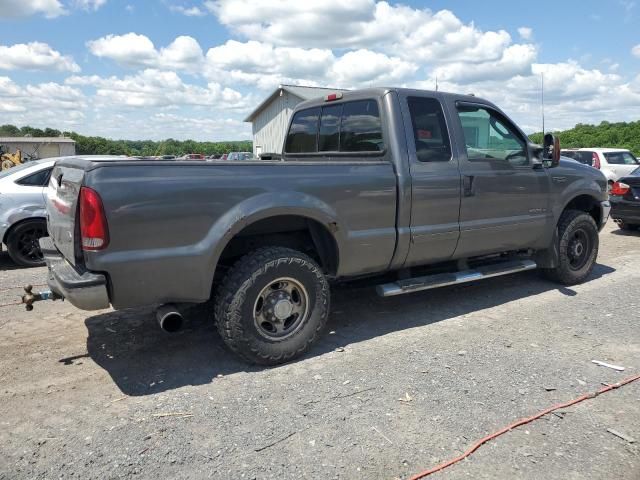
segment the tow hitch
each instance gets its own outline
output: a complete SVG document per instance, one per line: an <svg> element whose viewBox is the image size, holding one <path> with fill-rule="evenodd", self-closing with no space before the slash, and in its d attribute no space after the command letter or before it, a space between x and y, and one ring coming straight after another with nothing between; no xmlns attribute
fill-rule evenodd
<svg viewBox="0 0 640 480"><path fill-rule="evenodd" d="M33 308L33 303L40 301L51 300L55 301L64 298L59 295L55 293L50 290L42 291L36 293L32 293L33 287L32 285L28 285L24 287L25 294L22 297L22 303L25 304L26 311L32 311L34 307Z"/></svg>

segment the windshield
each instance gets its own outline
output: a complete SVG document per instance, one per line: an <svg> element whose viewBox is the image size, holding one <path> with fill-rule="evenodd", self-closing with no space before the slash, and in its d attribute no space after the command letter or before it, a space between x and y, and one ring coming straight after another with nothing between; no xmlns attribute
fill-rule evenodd
<svg viewBox="0 0 640 480"><path fill-rule="evenodd" d="M637 159L629 152L620 151L622 152L619 152L604 153L605 158L609 164L628 165L638 165L639 163Z"/></svg>
<svg viewBox="0 0 640 480"><path fill-rule="evenodd" d="M36 161L30 161L14 167L4 170L0 172L0 179L8 177L8 176L19 172L31 167L47 162L49 160L40 160Z"/></svg>

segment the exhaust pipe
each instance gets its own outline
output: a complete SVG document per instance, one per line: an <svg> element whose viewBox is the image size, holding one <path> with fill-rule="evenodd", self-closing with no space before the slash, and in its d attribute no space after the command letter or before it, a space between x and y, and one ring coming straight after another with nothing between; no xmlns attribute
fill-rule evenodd
<svg viewBox="0 0 640 480"><path fill-rule="evenodd" d="M174 304L167 304L159 307L156 312L156 318L161 329L169 333L175 333L181 329L183 322L183 317Z"/></svg>

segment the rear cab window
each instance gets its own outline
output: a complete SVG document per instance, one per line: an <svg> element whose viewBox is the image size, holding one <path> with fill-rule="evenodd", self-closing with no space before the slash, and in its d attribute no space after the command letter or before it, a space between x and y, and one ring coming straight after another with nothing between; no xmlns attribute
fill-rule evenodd
<svg viewBox="0 0 640 480"><path fill-rule="evenodd" d="M357 153L379 154L385 151L379 108L376 100L369 99L343 102L338 104L331 104L298 111L294 114L285 143L285 153L292 154L310 154L317 153L324 154Z"/></svg>

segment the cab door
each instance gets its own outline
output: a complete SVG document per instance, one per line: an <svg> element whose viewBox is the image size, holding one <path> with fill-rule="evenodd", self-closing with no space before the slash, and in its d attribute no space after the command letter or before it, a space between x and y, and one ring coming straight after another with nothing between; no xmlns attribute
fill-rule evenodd
<svg viewBox="0 0 640 480"><path fill-rule="evenodd" d="M453 255L459 238L460 174L457 155L451 141L449 123L438 95L428 96L401 94L400 98L407 137L411 178L411 200L410 247L404 266L418 265L447 260Z"/></svg>
<svg viewBox="0 0 640 480"><path fill-rule="evenodd" d="M464 138L465 144L461 146L460 170L462 179L462 191L460 207L460 237L454 257L460 258L512 250L541 247L549 222L553 221L549 203L550 181L547 169L533 163L529 155L528 143L523 133L501 112L488 105L456 102L451 107L455 109L459 138Z"/></svg>

